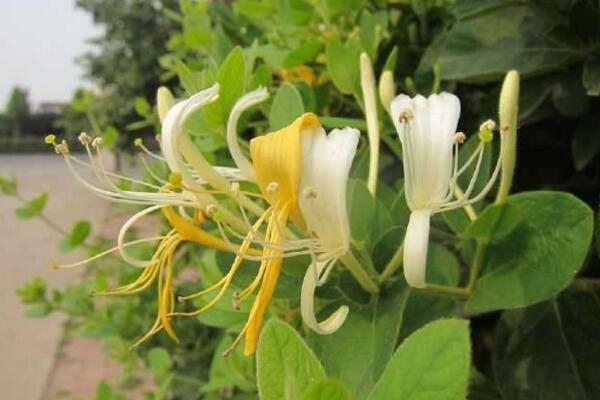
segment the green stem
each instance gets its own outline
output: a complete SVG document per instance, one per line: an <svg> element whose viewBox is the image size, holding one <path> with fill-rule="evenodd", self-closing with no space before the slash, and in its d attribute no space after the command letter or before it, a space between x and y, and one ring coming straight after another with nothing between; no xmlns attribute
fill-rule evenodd
<svg viewBox="0 0 600 400"><path fill-rule="evenodd" d="M339 261L346 266L361 286L364 289L368 292L374 294L378 294L379 290L378 286L365 270L358 260L357 260L350 250L344 256L340 257Z"/></svg>
<svg viewBox="0 0 600 400"><path fill-rule="evenodd" d="M428 292L434 294L444 295L445 296L458 297L462 299L469 297L469 292L464 288L448 286L439 285L435 284L427 284L426 288L422 289L423 291Z"/></svg>
<svg viewBox="0 0 600 400"><path fill-rule="evenodd" d="M469 274L469 279L466 287L466 291L470 294L473 290L480 271L482 269L488 244L488 239L480 239L477 241L477 245L472 265Z"/></svg>
<svg viewBox="0 0 600 400"><path fill-rule="evenodd" d="M56 232L63 236L68 236L68 232L67 232L62 228L51 220L44 214L40 213L36 216L41 220L48 226ZM19 193L16 193L15 196L20 202L21 204L25 205L29 202Z"/></svg>
<svg viewBox="0 0 600 400"><path fill-rule="evenodd" d="M403 260L403 256L404 252L403 245L400 245L397 249L390 260L384 268L380 276L379 281L381 285L386 281L402 266Z"/></svg>

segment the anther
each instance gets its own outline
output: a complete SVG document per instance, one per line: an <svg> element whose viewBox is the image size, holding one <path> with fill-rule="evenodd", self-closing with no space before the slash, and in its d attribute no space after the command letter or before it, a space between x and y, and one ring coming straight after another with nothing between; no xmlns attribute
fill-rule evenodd
<svg viewBox="0 0 600 400"><path fill-rule="evenodd" d="M93 139L91 144L92 144L93 147L98 148L103 144L103 139L101 137L97 137Z"/></svg>
<svg viewBox="0 0 600 400"><path fill-rule="evenodd" d="M230 189L231 193L235 196L238 196L240 192L240 186L239 182L234 182L230 185Z"/></svg>
<svg viewBox="0 0 600 400"><path fill-rule="evenodd" d="M59 144L54 144L54 148L56 153L58 154L67 155L69 154L69 149L68 142L65 140L61 140L63 141Z"/></svg>
<svg viewBox="0 0 600 400"><path fill-rule="evenodd" d="M90 144L92 140L91 141L91 137L85 132L81 132L79 136L78 135L78 140L79 140L81 144L85 146Z"/></svg>
<svg viewBox="0 0 600 400"><path fill-rule="evenodd" d="M311 187L307 187L303 189L302 194L304 197L308 199L315 198L317 197L317 194L315 190Z"/></svg>
<svg viewBox="0 0 600 400"><path fill-rule="evenodd" d="M181 173L177 172L173 172L169 174L168 180L171 185L175 188L180 188L182 185L182 178L183 180Z"/></svg>
<svg viewBox="0 0 600 400"><path fill-rule="evenodd" d="M400 123L406 123L412 119L413 119L413 115L411 111L407 109L401 112L399 118Z"/></svg>
<svg viewBox="0 0 600 400"><path fill-rule="evenodd" d="M479 131L486 131L484 130L494 131L496 128L496 123L494 120L490 119L488 119L488 120L482 123L479 128Z"/></svg>
<svg viewBox="0 0 600 400"><path fill-rule="evenodd" d="M454 135L453 140L453 142L457 144L463 144L466 139L466 135L462 132L458 132Z"/></svg>
<svg viewBox="0 0 600 400"><path fill-rule="evenodd" d="M276 182L271 182L267 185L266 190L269 193L273 193L277 191L279 187L279 184Z"/></svg>
<svg viewBox="0 0 600 400"><path fill-rule="evenodd" d="M209 218L213 218L213 217L218 210L218 206L215 204L209 204L205 209L205 215Z"/></svg>
<svg viewBox="0 0 600 400"><path fill-rule="evenodd" d="M233 309L238 310L240 309L240 300L239 291L238 293L237 291L233 293L232 300L232 305Z"/></svg>
<svg viewBox="0 0 600 400"><path fill-rule="evenodd" d="M56 136L53 134L49 134L45 136L44 142L47 144L51 144L55 145L56 143Z"/></svg>

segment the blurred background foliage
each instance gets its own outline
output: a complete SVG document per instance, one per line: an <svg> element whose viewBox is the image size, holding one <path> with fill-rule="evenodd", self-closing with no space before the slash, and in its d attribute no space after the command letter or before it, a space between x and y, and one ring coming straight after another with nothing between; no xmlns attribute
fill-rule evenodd
<svg viewBox="0 0 600 400"><path fill-rule="evenodd" d="M281 127L306 110L318 113L327 128L353 126L364 130L358 56L365 51L374 63L377 77L385 70L393 72L398 93L423 94L445 90L454 92L462 99L461 131L475 132L480 122L495 117L500 83L505 71L516 68L522 74L519 144L515 191L548 189L569 191L597 209L600 186L600 4L591 0L253 0L222 1L170 0L77 0L78 6L90 13L105 33L92 41L94 50L80 59L88 77L99 86L99 91L78 90L58 124L69 135L83 130L100 135L119 152L131 151L134 138L143 137L150 148L159 127L153 103L157 87L166 85L182 98L217 82L222 86L219 100L195 114L187 124L197 144L209 160L221 165L230 164L224 136L228 114L235 101L244 93L261 85L270 88L271 100L243 118L244 139ZM225 332L237 330L245 313L232 310L226 302L197 320L176 321L183 343L176 346L161 334L133 353L127 349L152 321L156 305L152 293L92 302L89 292L131 280L138 271L112 258L86 273L88 283L59 291L48 289L42 279L33 282L18 292L33 318L60 311L72 316L71 327L81 334L98 338L113 357L126 365L123 385L135 385L139 367L151 372L157 391L147 394L147 399L256 399L254 361L235 353L225 360L218 355L231 339ZM516 349L492 353L491 337L499 317L499 341L526 341L528 314L542 316L549 327L556 323L556 307L568 315L591 300L582 296L567 294L521 311L495 312L472 319L475 364L479 372L473 376L469 399L577 399L586 397L564 397L560 387L523 397L524 386L543 387L543 376L530 377L528 382L515 382L510 363ZM369 216L382 215L385 208L396 221L406 219L406 209L397 199L400 152L397 134L382 112L382 177L385 183ZM399 336L404 337L432 318L457 313L452 300L412 297ZM0 118L0 134L7 137L22 129L30 116L24 92L16 88ZM212 252L184 251L177 264L180 272L185 265L205 277L225 264ZM89 228L75 225L65 236L64 251L85 246L91 255L109 245L105 240L88 238ZM456 257L440 246L432 250L434 262L454 265L435 280L456 285L460 266ZM284 283L273 312L300 328L295 303L286 296ZM401 229L382 236L370 231L361 236L375 259L389 244L389 237L401 235ZM323 298L344 296L364 307L364 301L343 275L337 278L342 289L321 292ZM354 167L354 177L364 177L369 153L363 144ZM119 389L101 383L96 400L122 399ZM45 198L24 205L23 219L41 215ZM304 261L287 267L291 291L296 287ZM10 196L18 192L17 183L3 178L2 191ZM585 277L598 277L598 261L595 254L585 272ZM355 182L350 190L354 198L366 197L363 185ZM350 219L365 218L364 200L360 200ZM183 291L196 287L193 279L180 277ZM597 393L584 378L582 393ZM559 365L569 357L560 353L551 364ZM559 347L569 340L552 337L549 341ZM150 256L152 248L140 248L140 256ZM394 321L380 321L379 329L394 325ZM391 307L404 299L388 299ZM459 251L469 253L468 245Z"/></svg>

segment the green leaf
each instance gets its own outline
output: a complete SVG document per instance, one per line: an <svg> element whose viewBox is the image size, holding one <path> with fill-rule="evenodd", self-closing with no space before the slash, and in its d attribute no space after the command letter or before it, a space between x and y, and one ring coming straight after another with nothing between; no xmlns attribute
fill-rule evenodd
<svg viewBox="0 0 600 400"><path fill-rule="evenodd" d="M551 297L567 287L581 267L589 249L593 230L593 213L589 207L571 194L560 192L546 192L541 191L520 193L509 197L508 204L519 208L524 220L510 234L498 241L490 244L487 250L482 275L476 283L474 291L465 304L465 312L476 313L508 308L523 307Z"/></svg>
<svg viewBox="0 0 600 400"><path fill-rule="evenodd" d="M326 9L330 15L335 15L339 14L356 12L362 9L364 4L365 0L325 0Z"/></svg>
<svg viewBox="0 0 600 400"><path fill-rule="evenodd" d="M590 96L600 96L600 60L593 58L588 60L584 63L582 79L586 92Z"/></svg>
<svg viewBox="0 0 600 400"><path fill-rule="evenodd" d="M260 336L256 358L257 362L257 376L259 392L261 400L290 400L299 398L302 392L309 384L325 377L325 373L319 361L295 330L282 321L271 319L265 324Z"/></svg>
<svg viewBox="0 0 600 400"><path fill-rule="evenodd" d="M202 89L202 78L201 73L192 70L185 64L179 60L175 60L175 70L179 78L181 85L189 95L196 93Z"/></svg>
<svg viewBox="0 0 600 400"><path fill-rule="evenodd" d="M467 388L470 365L470 344L468 322L454 319L442 319L431 323L420 329L407 338L398 349L388 364L382 376L369 396L368 400L460 400L466 397Z"/></svg>
<svg viewBox="0 0 600 400"><path fill-rule="evenodd" d="M332 40L326 45L327 69L336 87L343 93L348 94L359 93L359 81L360 77L359 64L359 50L349 44L345 45L338 40Z"/></svg>
<svg viewBox="0 0 600 400"><path fill-rule="evenodd" d="M103 132L101 136L103 141L103 142L102 146L107 149L110 149L115 146L116 143L119 137L119 133L117 129L112 126L108 126Z"/></svg>
<svg viewBox="0 0 600 400"><path fill-rule="evenodd" d="M331 335L323 336L309 331L308 341L325 368L329 376L340 379L352 393L354 399L361 399L365 398L383 371L386 364L392 355L403 318L403 311L408 291L404 283L397 283L378 296L373 297L367 305L363 306L342 301L349 306L350 310L346 320L340 329ZM331 304L330 309L339 306L339 304ZM323 315L329 315L326 309Z"/></svg>
<svg viewBox="0 0 600 400"><path fill-rule="evenodd" d="M236 46L229 54L219 68L217 75L217 81L220 85L219 98L217 102L220 106L221 114L221 120L224 124L227 120L231 109L235 103L244 92L245 82L245 68L244 55L241 47Z"/></svg>
<svg viewBox="0 0 600 400"><path fill-rule="evenodd" d="M83 244L89 235L91 231L91 224L87 221L78 221L73 227L70 232L68 236L62 239L59 245L60 250L65 251L69 251L74 249Z"/></svg>
<svg viewBox="0 0 600 400"><path fill-rule="evenodd" d="M46 297L47 285L45 280L41 277L36 277L25 284L23 287L16 289L16 293L22 303L27 304L32 304L46 301Z"/></svg>
<svg viewBox="0 0 600 400"><path fill-rule="evenodd" d="M15 209L15 215L20 219L30 219L39 215L43 210L47 202L49 193L45 192L26 203L24 206Z"/></svg>
<svg viewBox="0 0 600 400"><path fill-rule="evenodd" d="M590 100L586 93L580 78L577 76L572 74L568 74L558 81L553 88L552 95L552 101L557 110L563 115L567 117L575 117L585 113L588 109Z"/></svg>
<svg viewBox="0 0 600 400"><path fill-rule="evenodd" d="M0 176L0 192L1 192L5 195L9 196L13 196L16 194L17 190L17 182L15 177L11 178Z"/></svg>
<svg viewBox="0 0 600 400"><path fill-rule="evenodd" d="M231 335L224 335L222 339L219 343L215 351L210 370L210 375L208 383L202 387L202 392L210 392L221 391L227 388L234 386L243 391L256 391L255 374L255 361L253 357L248 357L244 355L242 346L237 346L227 357L223 357L223 352L229 349L233 342Z"/></svg>
<svg viewBox="0 0 600 400"><path fill-rule="evenodd" d="M484 210L467 228L463 235L468 238L488 238L497 239L503 237L512 232L515 228L522 220L522 216L519 208L509 203L498 205L491 205Z"/></svg>
<svg viewBox="0 0 600 400"><path fill-rule="evenodd" d="M317 381L308 386L301 396L300 400L351 400L351 395L347 388L340 382L334 379L329 378Z"/></svg>
<svg viewBox="0 0 600 400"><path fill-rule="evenodd" d="M148 351L146 356L148 364L150 370L156 377L160 377L166 375L169 371L171 367L171 359L169 353L165 348L159 347L154 347Z"/></svg>
<svg viewBox="0 0 600 400"><path fill-rule="evenodd" d="M289 125L304 112L304 107L301 96L297 89L292 85L288 83L284 83L278 90L273 100L269 116L270 130L275 131Z"/></svg>
<svg viewBox="0 0 600 400"><path fill-rule="evenodd" d="M586 167L597 156L600 151L600 117L594 114L588 114L581 119L574 130L572 144L572 151L573 161L576 169L580 171Z"/></svg>
<svg viewBox="0 0 600 400"><path fill-rule="evenodd" d="M25 316L29 318L40 318L44 317L48 315L52 312L53 308L50 304L43 302L45 303L40 303L34 304L28 307L26 311Z"/></svg>
<svg viewBox="0 0 600 400"><path fill-rule="evenodd" d="M350 179L348 184L347 193L348 213L352 239L358 242L364 242L366 244L371 230L376 208L376 202L363 181L356 179Z"/></svg>
<svg viewBox="0 0 600 400"><path fill-rule="evenodd" d="M529 2L524 4L494 1L496 7L490 7L484 12L471 10L468 16L458 20L449 31L442 46L440 57L440 63L443 80L496 80L502 77L508 69L516 69L524 75L544 72L560 68L581 57L583 53L582 46L575 35L568 35L561 27L563 20L541 6ZM479 6L479 1L472 4Z"/></svg>
<svg viewBox="0 0 600 400"><path fill-rule="evenodd" d="M439 318L450 317L456 312L457 307L456 303L453 299L437 295L430 294L424 291L411 288L404 311L403 321L400 334L401 339L405 338L412 333L426 324ZM450 251L444 247L433 242L430 246L427 259L426 282L442 285L455 287L459 284L460 269L460 265L456 256Z"/></svg>
<svg viewBox="0 0 600 400"><path fill-rule="evenodd" d="M298 47L287 54L283 61L283 68L290 68L301 64L305 64L314 61L319 53L322 51L323 46L320 42L316 41L309 41L302 44Z"/></svg>
<svg viewBox="0 0 600 400"><path fill-rule="evenodd" d="M115 391L106 381L102 380L98 385L96 391L95 400L127 400L127 398L121 394Z"/></svg>
<svg viewBox="0 0 600 400"><path fill-rule="evenodd" d="M359 23L360 25L360 35L361 45L373 62L376 58L378 48L381 40L386 33L387 29L388 16L386 12L382 11L372 14L368 11L364 10L361 15Z"/></svg>
<svg viewBox="0 0 600 400"><path fill-rule="evenodd" d="M595 399L600 398L600 382L597 378L600 355L600 343L597 336L600 331L600 301L595 293L583 291L567 291L555 299L521 310L513 310L504 312L498 326L494 345L493 362L496 381L504 399L551 400L566 400Z"/></svg>
<svg viewBox="0 0 600 400"><path fill-rule="evenodd" d="M342 128L349 127L361 130L366 130L366 122L361 119L348 118L340 117L328 117L324 116L320 117L320 121L324 127L331 128Z"/></svg>
<svg viewBox="0 0 600 400"><path fill-rule="evenodd" d="M151 115L152 111L152 107L151 106L145 98L139 96L134 98L134 107L136 111L137 114L143 117Z"/></svg>

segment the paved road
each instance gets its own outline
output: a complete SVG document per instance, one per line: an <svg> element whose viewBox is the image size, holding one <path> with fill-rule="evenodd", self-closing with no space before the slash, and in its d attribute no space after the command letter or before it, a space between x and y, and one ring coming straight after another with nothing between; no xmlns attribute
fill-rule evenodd
<svg viewBox="0 0 600 400"><path fill-rule="evenodd" d="M17 205L17 200L0 195L0 252L3 261L0 267L0 351L0 383L2 399L29 400L38 400L42 397L63 333L62 325L64 321L59 315L39 320L24 318L24 309L14 294L15 290L36 276L47 278L50 287L59 287L79 278L79 270L53 272L49 267L50 262L58 257L62 261L79 258L77 254L64 255L59 253L56 247L60 236L38 220L24 221L17 220L12 211ZM60 156L50 155L0 155L0 175L14 175L18 178L20 191L25 197L30 198L44 191L51 193L46 209L47 215L67 228L78 219L89 219L97 229L108 213L108 204L85 190L70 177Z"/></svg>

